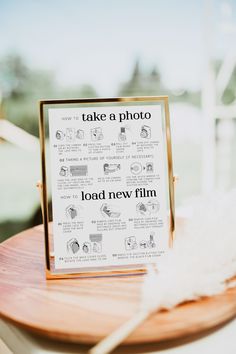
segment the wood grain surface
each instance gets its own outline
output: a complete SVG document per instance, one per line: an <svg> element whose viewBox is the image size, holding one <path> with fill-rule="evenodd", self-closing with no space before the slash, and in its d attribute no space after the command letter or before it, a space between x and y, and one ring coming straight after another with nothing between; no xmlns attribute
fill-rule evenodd
<svg viewBox="0 0 236 354"><path fill-rule="evenodd" d="M143 275L122 277L45 280L43 245L43 228L39 226L21 233L0 244L0 316L16 324L34 332L56 339L84 343L94 343L106 336L131 317L137 311L139 302L139 290L143 280ZM185 337L204 331L219 325L232 318L236 315L236 287L221 295L199 301L184 304L169 312L163 311L152 316L148 319L126 340L124 344L132 344L154 342Z"/></svg>

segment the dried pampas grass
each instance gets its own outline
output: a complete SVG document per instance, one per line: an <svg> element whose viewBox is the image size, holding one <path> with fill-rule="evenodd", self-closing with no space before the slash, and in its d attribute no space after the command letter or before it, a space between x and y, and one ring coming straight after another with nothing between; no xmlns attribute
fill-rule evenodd
<svg viewBox="0 0 236 354"><path fill-rule="evenodd" d="M226 195L218 194L207 200L199 199L192 204L192 208L191 217L185 221L182 228L176 230L176 240L174 244L174 248L163 257L157 265L158 270L157 274L152 268L148 273L143 284L143 305L155 310L158 308L169 309L186 300L196 300L200 297L207 296L211 296L222 292L232 284L226 281L236 275L236 190Z"/></svg>
<svg viewBox="0 0 236 354"><path fill-rule="evenodd" d="M215 295L225 291L228 287L236 285L236 284L229 281L236 273L236 190L228 194L215 194L212 198L202 199L203 198L191 202L192 214L190 218L186 219L181 228L177 228L176 233L176 240L174 243L174 248L160 259L156 267L150 266L144 280L141 297L140 310L134 317L111 335L101 342L90 351L91 354L103 354L108 353L120 343L146 318L152 313L161 309L170 309L187 300L196 300L202 297Z"/></svg>

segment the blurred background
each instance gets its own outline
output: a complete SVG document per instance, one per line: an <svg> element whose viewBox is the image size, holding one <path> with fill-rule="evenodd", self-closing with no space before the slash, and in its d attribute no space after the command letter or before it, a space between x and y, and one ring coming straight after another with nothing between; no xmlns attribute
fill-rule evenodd
<svg viewBox="0 0 236 354"><path fill-rule="evenodd" d="M236 183L236 30L236 0L188 0L121 0L117 1L105 0L94 1L70 0L27 0L0 0L0 207L0 241L40 221L39 196L35 186L40 177L40 159L38 141L38 108L37 103L39 99L125 96L146 95L169 95L170 103L174 168L180 178L177 189L177 205L181 205L185 199L197 194L207 194L219 189L225 191L235 187Z"/></svg>

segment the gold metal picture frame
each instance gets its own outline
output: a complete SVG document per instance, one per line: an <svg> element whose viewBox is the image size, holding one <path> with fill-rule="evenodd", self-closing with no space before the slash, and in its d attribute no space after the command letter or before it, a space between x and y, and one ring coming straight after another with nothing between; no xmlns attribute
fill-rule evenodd
<svg viewBox="0 0 236 354"><path fill-rule="evenodd" d="M175 211L174 188L174 182L171 141L170 120L168 96L153 96L149 97L143 96L145 97L127 97L105 98L73 99L43 100L39 101L39 122L40 140L41 162L42 181L37 185L40 187L41 201L41 205L44 227L45 249L46 277L48 279L67 278L77 277L100 276L118 275L144 273L146 269L145 265L139 266L125 266L103 267L94 269L92 268L87 271L60 272L56 271L54 265L54 253L52 240L53 236L50 231L49 214L48 186L46 162L46 132L45 111L50 107L64 107L83 105L94 107L97 105L103 105L156 104L161 104L163 113L163 118L166 152L166 164L168 184L167 193L168 193L169 217L169 247L172 247L174 238L175 224Z"/></svg>

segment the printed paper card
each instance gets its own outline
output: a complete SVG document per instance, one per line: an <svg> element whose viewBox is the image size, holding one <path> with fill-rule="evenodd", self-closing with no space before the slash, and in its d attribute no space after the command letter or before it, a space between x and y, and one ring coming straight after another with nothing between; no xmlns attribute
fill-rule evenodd
<svg viewBox="0 0 236 354"><path fill-rule="evenodd" d="M168 247L168 223L166 193L167 187L165 165L166 154L163 138L161 105L141 105L130 106L99 106L71 108L48 108L50 156L50 166L53 214L53 233L55 260L55 269L82 269L151 263L157 260Z"/></svg>

